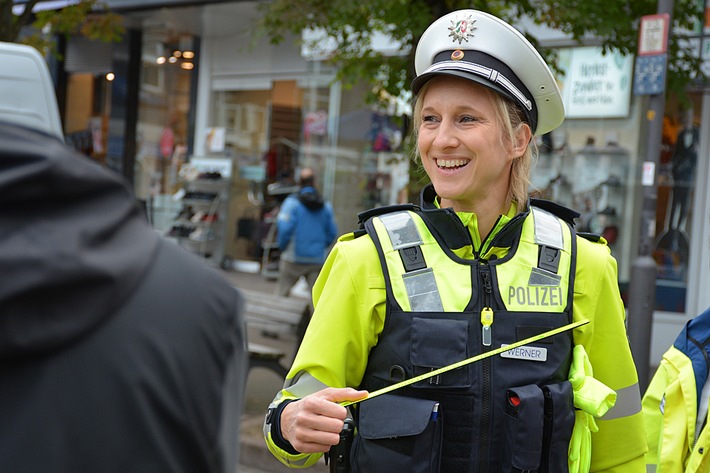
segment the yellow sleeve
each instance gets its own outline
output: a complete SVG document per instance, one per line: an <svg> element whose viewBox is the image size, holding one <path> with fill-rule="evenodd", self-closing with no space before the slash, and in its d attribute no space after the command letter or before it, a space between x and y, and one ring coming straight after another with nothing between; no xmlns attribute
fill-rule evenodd
<svg viewBox="0 0 710 473"><path fill-rule="evenodd" d="M574 320L586 318L591 322L575 330L575 344L583 344L593 368L594 377L617 392L617 403L605 415L597 420L598 432L592 434L591 472L645 472L644 455L647 451L637 374L628 341L625 323L625 310L619 292L616 260L611 256L609 248L604 242L594 243L578 237L577 266L575 283L574 310Z"/></svg>
<svg viewBox="0 0 710 473"><path fill-rule="evenodd" d="M375 344L384 324L385 310L385 284L377 252L371 238L366 235L355 239L351 233L340 238L330 253L313 288L314 312L302 342L282 388L269 407L273 408L285 400L298 399L327 387L358 387L364 374L370 350ZM306 467L314 464L323 454L304 454L294 455L276 446L271 436L269 424L265 422L264 433L268 448L281 462L291 467Z"/></svg>
<svg viewBox="0 0 710 473"><path fill-rule="evenodd" d="M644 416L645 431L649 450L646 456L646 462L649 464L658 464L660 460L660 456L661 438L664 420L663 421L662 402L664 393L668 385L668 377L666 371L666 363L662 360L660 365L653 377L642 399L642 405Z"/></svg>
<svg viewBox="0 0 710 473"><path fill-rule="evenodd" d="M703 428L700 434L696 439L697 404L698 405L694 372L691 359L672 344L664 354L659 367L652 379L642 401L649 451L646 457L647 463L656 465L656 472L693 472L708 471L705 434L707 427Z"/></svg>

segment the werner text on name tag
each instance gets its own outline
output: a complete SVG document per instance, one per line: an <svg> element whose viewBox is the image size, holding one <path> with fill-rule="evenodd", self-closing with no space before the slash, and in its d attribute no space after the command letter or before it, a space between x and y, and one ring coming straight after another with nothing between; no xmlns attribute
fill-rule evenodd
<svg viewBox="0 0 710 473"><path fill-rule="evenodd" d="M539 361L543 362L547 360L547 349L545 348L529 346L521 346L501 353L500 356L506 358L534 361ZM501 347L507 346L507 344L502 344Z"/></svg>

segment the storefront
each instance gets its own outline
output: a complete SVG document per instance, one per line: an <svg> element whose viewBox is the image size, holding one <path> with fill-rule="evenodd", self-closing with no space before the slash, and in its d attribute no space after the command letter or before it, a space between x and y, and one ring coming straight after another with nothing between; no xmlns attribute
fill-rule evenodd
<svg viewBox="0 0 710 473"><path fill-rule="evenodd" d="M357 211L405 200L409 175L408 157L401 151L405 124L391 113L379 113L363 105L364 90L342 90L328 64L300 49L295 40L272 46L267 38L254 36L250 27L258 20L257 2L238 1L159 9L135 6L125 12L131 30L124 44L113 45L111 68L72 71L66 97L73 105L78 92L87 102L80 117L74 107L66 107L66 124L75 123L78 143L91 143L90 154L130 177L157 230L168 234L183 209L184 176L179 172L193 159L205 163L229 163L228 184L224 191L226 203L214 218L222 225L219 236L225 258L268 265L270 261L269 230L280 201L293 189L299 167L314 167L322 193L333 203L341 233L355 229ZM579 229L604 235L619 263L620 284L625 297L638 249L643 169L647 144L647 97L633 94L633 57L600 53L596 47L578 47L558 38L549 40L560 51L560 66L567 72L560 82L568 117L561 127L538 141L542 153L532 178L537 194L581 211ZM688 104L672 99L668 102L658 170L657 209L653 256L658 263L657 296L651 357L656 363L688 318L710 305L710 197L706 183L710 181L710 147L703 137L710 136L710 101L704 88L691 91ZM697 39L698 54L707 55L704 40L702 31Z"/></svg>
<svg viewBox="0 0 710 473"><path fill-rule="evenodd" d="M155 215L151 212L162 203L153 201L156 196L175 193L178 186L178 169L186 161L194 132L194 92L196 85L196 68L199 58L199 37L186 30L167 25L152 26L129 16L127 21L129 28L122 42L113 44L73 37L62 43L64 60L62 69L58 73L58 93L67 144L118 172L134 183L137 197L145 203L151 221Z"/></svg>
<svg viewBox="0 0 710 473"><path fill-rule="evenodd" d="M224 263L234 259L261 261L269 236L269 228L281 200L294 188L298 168L313 167L324 196L334 204L341 232L354 229L357 211L398 201L406 191L409 164L401 149L403 123L363 106L363 91L342 91L334 72L320 61L303 54L294 41L275 47L265 38L254 38L252 28L258 18L257 2L178 2L111 0L108 5L124 16L127 32L121 43L107 44L73 37L61 45L66 60L57 67L57 87L68 144L132 180L137 197L145 203L147 216L157 230L187 246L201 248L201 253L224 257ZM198 192L198 197L218 195L221 201L186 202L181 196L194 186L185 180L197 159L202 164L197 174L214 176L214 169L204 169L204 163L230 164L228 172L220 173L228 184L217 192Z"/></svg>
<svg viewBox="0 0 710 473"><path fill-rule="evenodd" d="M562 127L539 139L540 158L533 174L533 183L539 195L575 209L581 213L577 229L603 235L618 263L620 285L625 302L630 303L628 292L632 266L638 255L640 235L643 169L648 144L647 123L648 96L633 94L633 57L610 53L604 56L597 47L571 47L560 49L560 66L566 72L560 81L567 117ZM702 90L690 91L687 103L669 98L665 113L661 150L657 172L657 208L652 255L657 264L656 299L650 363L655 365L688 319L710 304L707 292L710 246L707 236L710 225L705 185L710 179L708 172L708 147L701 137L708 136L706 93Z"/></svg>
<svg viewBox="0 0 710 473"><path fill-rule="evenodd" d="M267 275L273 275L273 221L283 198L295 189L298 170L306 166L314 169L319 189L334 208L340 233L356 229L356 213L367 208L396 202L401 191L407 191L408 161L401 151L403 125L390 117L367 108L363 103L364 90L342 90L333 70L323 62L303 53L296 41L287 41L277 46L271 45L267 38L253 38L248 27L256 22L259 14L253 1L204 7L204 18L211 23L202 38L202 54L200 64L194 154L201 156L221 156L230 158L234 164L226 239L227 251L234 259L258 261ZM240 24L224 24L224 18L240 19Z"/></svg>
<svg viewBox="0 0 710 473"><path fill-rule="evenodd" d="M628 281L634 238L634 167L639 151L639 106L630 98L633 58L610 54L605 56L595 47L560 49L560 67L566 72L560 81L567 118L561 127L539 140L540 158L533 175L533 184L541 196L577 210L582 214L578 224L578 230L604 235L618 260L620 281Z"/></svg>

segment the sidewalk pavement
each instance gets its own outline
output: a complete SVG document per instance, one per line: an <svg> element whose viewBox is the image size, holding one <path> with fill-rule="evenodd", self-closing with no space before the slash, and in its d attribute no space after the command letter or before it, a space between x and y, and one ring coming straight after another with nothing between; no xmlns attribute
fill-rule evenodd
<svg viewBox="0 0 710 473"><path fill-rule="evenodd" d="M286 467L273 457L266 447L263 437L262 428L264 416L270 402L282 386L283 380L272 371L262 368L254 368L248 375L246 387L244 411L241 419L240 442L240 460L237 473L294 473L294 469ZM274 293L277 281L268 279L258 273L230 270L224 270L224 275L235 287L270 293ZM290 366L296 349L296 336L279 335L279 338L266 337L257 330L249 329L248 334L249 340L260 344L274 347L284 351L287 355L283 361L285 366ZM314 473L328 472L328 469L322 460L306 471ZM291 297L307 297L302 288L295 287Z"/></svg>

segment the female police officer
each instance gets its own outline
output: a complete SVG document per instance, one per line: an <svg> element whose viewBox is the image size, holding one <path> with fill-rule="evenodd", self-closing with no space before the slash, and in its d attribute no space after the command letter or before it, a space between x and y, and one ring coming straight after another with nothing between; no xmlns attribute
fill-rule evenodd
<svg viewBox="0 0 710 473"><path fill-rule="evenodd" d="M340 402L363 400L368 393L459 361L588 318L588 324L423 380L398 390L362 401L354 410L358 430L351 455L353 472L430 472L567 471L569 463L577 471L644 471L644 449L637 376L625 334L623 305L618 292L616 263L604 241L576 237L572 223L575 213L547 202L528 200L528 176L533 154L532 136L550 132L564 121L564 112L559 90L547 65L520 33L495 17L475 10L460 10L436 20L421 37L416 52L414 127L420 160L432 183L422 193L420 206L381 210L361 215L365 231L343 236L330 254L313 292L315 313L282 390L270 406L263 431L272 454L291 467L309 466L337 442L348 411ZM615 391L616 403L602 418L582 417L572 409L584 404L574 396L581 384L576 374L572 381L571 366L583 366L596 383Z"/></svg>

